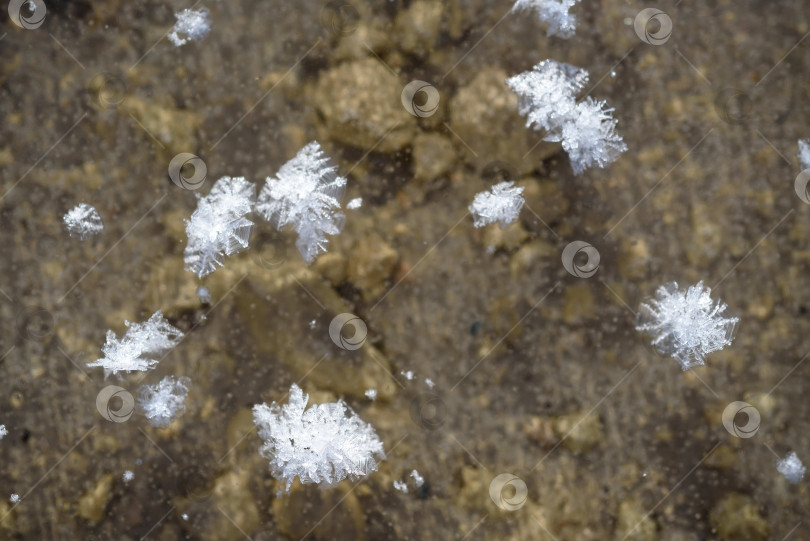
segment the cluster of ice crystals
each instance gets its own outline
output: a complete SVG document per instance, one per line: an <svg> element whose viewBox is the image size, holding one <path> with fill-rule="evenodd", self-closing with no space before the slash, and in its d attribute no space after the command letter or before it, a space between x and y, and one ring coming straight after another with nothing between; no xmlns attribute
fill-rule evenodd
<svg viewBox="0 0 810 541"><path fill-rule="evenodd" d="M119 341L113 331L107 331L106 341L101 351L106 356L88 364L89 367L103 367L105 372L105 379L111 374L118 375L119 372L144 371L154 368L158 361L155 357L161 355L179 343L183 336L183 332L172 326L163 316L159 309L146 322L136 323L124 322L128 329L123 337Z"/></svg>
<svg viewBox="0 0 810 541"><path fill-rule="evenodd" d="M804 476L806 472L806 468L798 457L795 452L791 452L784 458L777 461L777 471L783 475L787 480L794 484L799 482Z"/></svg>
<svg viewBox="0 0 810 541"><path fill-rule="evenodd" d="M574 35L576 29L577 21L575 16L568 11L581 0L517 0L513 6L513 10L533 10L537 11L539 17L542 22L548 25L547 36L556 36L567 39Z"/></svg>
<svg viewBox="0 0 810 541"><path fill-rule="evenodd" d="M332 487L347 477L354 480L364 477L377 470L376 459L385 459L383 447L372 426L363 421L342 401L306 407L309 397L294 383L290 390L288 402L285 406L260 404L253 407L254 422L264 443L260 449L260 454L270 461L270 470L275 479L286 482L287 492L296 476L303 484L316 483L322 488Z"/></svg>
<svg viewBox="0 0 810 541"><path fill-rule="evenodd" d="M141 386L137 392L137 405L147 418L152 427L167 428L172 421L185 413L185 403L191 382L190 378L184 377L174 378L166 375L158 384Z"/></svg>
<svg viewBox="0 0 810 541"><path fill-rule="evenodd" d="M800 164L803 170L810 169L810 139L803 140L798 140L798 150L799 148L798 156Z"/></svg>
<svg viewBox="0 0 810 541"><path fill-rule="evenodd" d="M203 197L198 196L198 205L190 219L186 221L186 232L189 240L184 253L185 269L193 272L201 278L215 271L217 267L223 265L223 257L232 255L247 248L253 223L245 217L252 209L255 187L243 177L223 177L216 182L207 196Z"/></svg>
<svg viewBox="0 0 810 541"><path fill-rule="evenodd" d="M167 36L170 41L177 47L184 45L190 40L201 41L207 36L211 28L211 23L210 14L206 8L202 8L195 10L191 9L187 9L175 14L176 22Z"/></svg>
<svg viewBox="0 0 810 541"><path fill-rule="evenodd" d="M66 230L70 236L83 240L99 233L103 230L103 224L99 214L95 208L85 203L80 203L63 216L63 223Z"/></svg>
<svg viewBox="0 0 810 541"><path fill-rule="evenodd" d="M674 282L658 288L655 298L641 305L636 330L653 336L652 344L661 354L670 355L680 363L683 370L687 370L695 366L705 365L705 356L715 351L721 350L732 342L735 329L740 319L736 317L728 318L721 316L727 307L722 301L713 301L710 297L711 289L704 287L702 281L684 291L678 290L678 285Z"/></svg>
<svg viewBox="0 0 810 541"><path fill-rule="evenodd" d="M478 228L495 222L499 223L500 227L504 228L516 221L524 203L522 194L524 187L515 187L513 182L502 182L492 186L489 191L480 192L475 197L469 209L474 221L474 226Z"/></svg>
<svg viewBox="0 0 810 541"><path fill-rule="evenodd" d="M291 225L298 235L296 246L307 264L311 264L320 253L326 253L327 235L340 234L346 216L341 211L340 199L346 186L346 178L337 175L337 168L323 152L319 144L315 141L309 143L298 152L295 157L281 167L275 178L268 178L258 197L256 211L278 229Z"/></svg>
<svg viewBox="0 0 810 541"><path fill-rule="evenodd" d="M546 59L532 69L507 79L506 84L519 96L519 112L526 117L526 126L545 132L544 141L561 142L569 156L576 175L593 166L603 167L615 160L627 148L622 138L615 131L617 121L612 116L614 109L610 108L605 101L598 101L589 97L577 104L576 96L588 82L588 73L574 66Z"/></svg>

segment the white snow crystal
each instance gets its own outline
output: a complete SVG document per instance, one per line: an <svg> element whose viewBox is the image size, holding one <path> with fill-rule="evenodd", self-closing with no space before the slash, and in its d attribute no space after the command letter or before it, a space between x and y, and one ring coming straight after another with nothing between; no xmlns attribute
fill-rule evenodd
<svg viewBox="0 0 810 541"><path fill-rule="evenodd" d="M128 483L134 479L134 474L135 473L130 470L126 470L123 474L122 478L125 483Z"/></svg>
<svg viewBox="0 0 810 541"><path fill-rule="evenodd" d="M125 321L128 330L119 341L113 331L109 330L106 335L106 341L102 349L105 357L87 364L91 367L103 367L105 372L105 380L111 373L116 375L123 371L145 371L153 368L159 362L154 357L161 355L174 346L182 339L183 333L178 329L174 327L163 317L162 313L159 309L144 323L132 323Z"/></svg>
<svg viewBox="0 0 810 541"><path fill-rule="evenodd" d="M137 405L147 418L151 426L165 428L169 426L172 420L181 416L185 413L185 403L191 382L189 377L180 377L175 380L172 376L166 376L158 384L141 386L137 392Z"/></svg>
<svg viewBox="0 0 810 541"><path fill-rule="evenodd" d="M612 116L614 109L608 106L605 101L598 101L588 97L574 109L570 121L562 125L562 145L568 154L575 175L581 174L585 169L596 166L602 168L616 160L628 148L621 137L615 133L615 128L618 122Z"/></svg>
<svg viewBox="0 0 810 541"><path fill-rule="evenodd" d="M0 424L0 440L2 440L4 436L8 434L8 432L4 424Z"/></svg>
<svg viewBox="0 0 810 541"><path fill-rule="evenodd" d="M63 216L63 223L66 230L70 236L83 240L99 233L103 230L103 224L97 210L93 207L85 203L80 203Z"/></svg>
<svg viewBox="0 0 810 541"><path fill-rule="evenodd" d="M735 317L729 318L721 317L727 306L723 301L713 301L710 297L711 289L704 287L702 281L683 292L679 290L676 282L659 287L655 298L646 303L642 303L639 312L636 330L653 336L652 344L661 354L670 355L680 363L683 370L705 364L705 358L709 353L720 350L731 344L739 318Z"/></svg>
<svg viewBox="0 0 810 541"><path fill-rule="evenodd" d="M479 228L497 221L502 229L516 221L524 203L523 193L524 187L515 187L513 182L501 182L491 187L490 191L481 192L476 195L469 209L474 221L474 227Z"/></svg>
<svg viewBox="0 0 810 541"><path fill-rule="evenodd" d="M409 371L400 371L400 374L410 381L414 379L415 375L413 371L411 370L407 370Z"/></svg>
<svg viewBox="0 0 810 541"><path fill-rule="evenodd" d="M340 200L346 184L346 178L337 175L337 168L324 153L317 142L311 142L301 149L296 156L281 167L275 178L268 178L258 197L256 211L279 230L290 224L299 236L296 245L307 264L311 264L318 255L327 251L326 246L328 242L327 235L337 235L342 229L345 216L340 210Z"/></svg>
<svg viewBox="0 0 810 541"><path fill-rule="evenodd" d="M798 457L795 452L791 452L784 458L777 461L777 468L778 472L785 476L786 479L792 483L798 483L804 476L806 472L806 468Z"/></svg>
<svg viewBox="0 0 810 541"><path fill-rule="evenodd" d="M513 6L513 10L536 10L541 21L548 25L547 36L557 36L567 39L574 35L576 29L577 19L574 15L569 13L570 8L576 4L581 0L517 0Z"/></svg>
<svg viewBox="0 0 810 541"><path fill-rule="evenodd" d="M286 491L288 491L295 477L299 477L302 483L315 483L324 488L332 487L347 477L354 480L364 477L377 470L376 458L385 459L383 447L372 426L361 419L342 401L306 407L309 397L294 383L290 389L288 404L281 406L274 402L270 407L265 404L255 405L253 409L254 422L264 443L260 449L260 454L270 461L270 470L275 479L286 482Z"/></svg>
<svg viewBox="0 0 810 541"><path fill-rule="evenodd" d="M223 177L216 182L207 196L198 198L198 205L190 219L186 221L186 232L189 240L184 253L185 269L193 272L200 278L214 272L218 266L223 266L223 254L229 256L248 248L250 234L253 223L244 216L251 211L255 187L243 177Z"/></svg>
<svg viewBox="0 0 810 541"><path fill-rule="evenodd" d="M414 480L416 487L419 488L423 486L424 484L424 478L420 475L416 469L413 469L410 475Z"/></svg>
<svg viewBox="0 0 810 541"><path fill-rule="evenodd" d="M424 380L426 385L431 389L435 387L435 383L432 379L428 378L427 378Z"/></svg>
<svg viewBox="0 0 810 541"><path fill-rule="evenodd" d="M204 39L210 31L211 27L211 20L209 11L203 7L197 10L187 9L175 14L176 22L167 36L170 41L177 47L181 46L191 40L200 41Z"/></svg>
<svg viewBox="0 0 810 541"><path fill-rule="evenodd" d="M10 502L15 504L20 502L21 499L18 493L12 493L10 496Z"/></svg>
<svg viewBox="0 0 810 541"><path fill-rule="evenodd" d="M798 156L802 169L805 170L810 169L810 139L803 140L799 140L798 143L799 153L798 151Z"/></svg>
<svg viewBox="0 0 810 541"><path fill-rule="evenodd" d="M351 200L347 203L346 208L350 210L355 210L361 208L363 200L362 197L358 197Z"/></svg>
<svg viewBox="0 0 810 541"><path fill-rule="evenodd" d="M372 388L365 391L365 396L369 399L373 401L375 401L377 397L378 393L378 391L377 390Z"/></svg>
<svg viewBox="0 0 810 541"><path fill-rule="evenodd" d="M403 481L396 480L392 482L395 489L402 492L406 494L408 493L408 489L407 484Z"/></svg>

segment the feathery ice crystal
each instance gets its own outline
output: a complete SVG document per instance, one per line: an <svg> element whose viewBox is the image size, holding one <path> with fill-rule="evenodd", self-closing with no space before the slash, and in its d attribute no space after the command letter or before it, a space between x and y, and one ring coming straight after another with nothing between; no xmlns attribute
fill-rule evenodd
<svg viewBox="0 0 810 541"><path fill-rule="evenodd" d="M105 372L105 379L111 374L118 375L119 372L144 371L154 368L158 361L154 357L161 355L179 343L183 336L182 332L173 326L163 317L162 312L158 309L147 322L137 323L124 322L128 329L121 339L117 339L113 331L108 330L105 343L102 349L105 357L87 364L91 367L103 367Z"/></svg>
<svg viewBox="0 0 810 541"><path fill-rule="evenodd" d="M70 236L83 240L99 233L103 230L103 224L97 210L93 207L85 203L80 203L63 216L63 223L66 230Z"/></svg>
<svg viewBox="0 0 810 541"><path fill-rule="evenodd" d="M302 483L316 483L322 488L332 487L347 477L354 480L364 477L377 470L376 458L385 459L383 447L372 426L361 419L341 400L335 403L314 405L305 410L309 397L294 383L290 389L288 405L280 406L274 402L270 407L264 404L254 406L253 411L254 422L264 443L260 449L260 454L270 461L270 467L273 477L286 483L287 492L295 477L299 477Z"/></svg>
<svg viewBox="0 0 810 541"><path fill-rule="evenodd" d="M596 101L589 97L577 104L576 96L588 82L588 73L572 65L551 60L544 60L532 69L507 79L506 83L519 97L518 112L526 117L526 126L545 131L544 140L551 142L562 142L563 147L569 155L574 172L578 175L588 168L594 166L603 167L615 160L627 148L621 137L614 132L617 122L612 116L614 109L610 108L605 101Z"/></svg>
<svg viewBox="0 0 810 541"><path fill-rule="evenodd" d="M315 141L309 143L298 152L295 157L281 167L275 178L267 178L265 185L259 194L255 210L279 230L291 224L298 235L296 246L307 264L311 264L320 253L325 253L328 240L325 236L340 234L346 216L340 211L340 200L346 184L346 178L336 175L337 168L323 152L319 144Z"/></svg>
<svg viewBox="0 0 810 541"><path fill-rule="evenodd" d="M704 287L702 281L683 292L679 290L676 282L659 287L655 298L646 303L641 303L636 330L654 336L652 344L661 354L670 355L680 363L683 370L705 364L705 358L709 353L721 350L732 342L735 329L739 321L738 317L726 318L721 316L727 306L721 301L713 301L710 297L711 289Z"/></svg>
<svg viewBox="0 0 810 541"><path fill-rule="evenodd" d="M190 220L186 220L186 232L189 240L184 253L185 269L193 272L201 278L215 271L218 266L222 266L223 254L229 256L248 248L250 233L254 223L244 217L252 210L255 186L243 177L223 177L216 182L207 196L198 198L198 205Z"/></svg>
<svg viewBox="0 0 810 541"><path fill-rule="evenodd" d="M172 420L179 417L185 413L185 403L191 382L189 377L180 377L176 380L170 376L166 376L159 383L152 385L142 385L137 392L137 405L147 418L152 427L167 428Z"/></svg>
<svg viewBox="0 0 810 541"><path fill-rule="evenodd" d="M203 7L197 10L187 9L175 14L176 22L167 36L170 41L177 47L184 45L191 40L200 41L204 39L210 31L211 20L209 11Z"/></svg>
<svg viewBox="0 0 810 541"><path fill-rule="evenodd" d="M810 139L803 140L798 140L798 150L799 148L798 156L802 170L810 169Z"/></svg>
<svg viewBox="0 0 810 541"><path fill-rule="evenodd" d="M804 476L806 472L806 468L798 457L795 452L791 452L784 458L777 461L777 471L786 477L786 479L792 483L798 483Z"/></svg>
<svg viewBox="0 0 810 541"><path fill-rule="evenodd" d="M501 182L491 187L490 191L484 191L477 194L469 208L474 220L474 226L478 228L493 223L498 222L501 228L505 228L517 220L524 201L522 194L524 187L515 187L513 182Z"/></svg>
<svg viewBox="0 0 810 541"><path fill-rule="evenodd" d="M541 21L548 25L547 36L558 36L565 39L569 38L574 35L577 23L577 19L575 15L569 13L570 8L576 4L581 0L517 0L513 6L513 10L536 10Z"/></svg>

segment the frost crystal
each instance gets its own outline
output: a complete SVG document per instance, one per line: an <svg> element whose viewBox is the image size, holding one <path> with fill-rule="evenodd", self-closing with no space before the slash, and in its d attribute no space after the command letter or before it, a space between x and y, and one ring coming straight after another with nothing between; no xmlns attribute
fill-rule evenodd
<svg viewBox="0 0 810 541"><path fill-rule="evenodd" d="M804 476L806 472L806 468L798 457L795 452L791 452L784 458L777 461L777 468L778 472L785 476L786 479L792 483L798 483Z"/></svg>
<svg viewBox="0 0 810 541"><path fill-rule="evenodd" d="M346 208L350 210L355 210L361 208L363 200L362 197L358 197L360 198L355 198L351 200L347 203Z"/></svg>
<svg viewBox="0 0 810 541"><path fill-rule="evenodd" d="M678 285L674 282L658 288L655 299L641 305L636 330L654 336L652 344L660 353L674 357L681 365L683 370L705 364L705 358L709 353L720 350L731 344L739 317L725 318L721 315L726 309L726 304L720 301L713 301L710 297L711 289L704 287L702 281L683 292L678 289Z"/></svg>
<svg viewBox="0 0 810 541"><path fill-rule="evenodd" d="M0 424L0 440L2 440L5 435L7 435L8 432L4 424Z"/></svg>
<svg viewBox="0 0 810 541"><path fill-rule="evenodd" d="M97 210L93 207L85 203L80 203L63 216L63 223L66 230L70 236L83 240L99 233L103 230L103 224Z"/></svg>
<svg viewBox="0 0 810 541"><path fill-rule="evenodd" d="M531 70L507 79L506 83L519 97L519 112L526 117L526 126L545 131L544 141L561 142L569 156L576 175L593 166L603 167L615 160L627 148L621 137L614 132L617 122L612 116L614 110L604 101L598 101L588 97L580 103L576 103L576 96L588 82L588 74L583 70L571 65L550 60L546 60L538 64Z"/></svg>
<svg viewBox="0 0 810 541"><path fill-rule="evenodd" d="M406 494L408 493L408 489L407 484L403 481L396 480L392 482L395 489Z"/></svg>
<svg viewBox="0 0 810 541"><path fill-rule="evenodd" d="M410 475L414 480L414 482L417 488L423 487L424 483L424 478L419 474L417 470L413 469Z"/></svg>
<svg viewBox="0 0 810 541"><path fill-rule="evenodd" d="M372 401L375 401L379 392L375 389L371 388L372 389L367 389L364 393L365 396Z"/></svg>
<svg viewBox="0 0 810 541"><path fill-rule="evenodd" d="M298 235L296 245L307 264L311 264L320 253L326 252L327 235L337 235L342 229L345 216L340 210L340 199L346 184L346 178L336 175L337 168L324 153L317 142L311 142L299 151L294 158L283 165L274 178L269 178L259 195L255 210L279 230L291 224Z"/></svg>
<svg viewBox="0 0 810 541"><path fill-rule="evenodd" d="M21 499L19 495L15 493L12 493L9 499L11 503L19 503Z"/></svg>
<svg viewBox="0 0 810 541"><path fill-rule="evenodd" d="M372 427L361 419L341 400L335 403L314 405L305 410L309 397L294 383L290 389L288 405L280 406L274 402L270 407L265 404L256 405L253 409L254 422L264 443L260 449L260 454L270 461L270 470L275 479L286 482L286 491L288 491L295 477L299 477L302 483L317 483L323 488L332 487L347 477L354 480L364 477L377 470L375 458L384 459L383 445Z"/></svg>
<svg viewBox="0 0 810 541"><path fill-rule="evenodd" d="M176 22L167 36L170 41L177 47L184 45L191 40L200 41L204 39L210 31L211 20L210 15L207 9L202 8L197 10L187 9L175 14Z"/></svg>
<svg viewBox="0 0 810 541"><path fill-rule="evenodd" d="M798 151L798 156L801 166L803 170L810 169L810 139L803 140L799 140L798 143L799 153Z"/></svg>
<svg viewBox="0 0 810 541"><path fill-rule="evenodd" d="M123 474L122 478L125 483L128 483L134 479L134 474L135 473L130 470L126 470Z"/></svg>
<svg viewBox="0 0 810 541"><path fill-rule="evenodd" d="M105 379L111 374L118 375L119 372L144 371L154 368L158 361L154 357L162 354L179 343L183 336L182 332L170 324L163 316L159 309L144 323L132 323L125 321L128 330L119 341L113 331L107 331L106 341L102 349L105 357L88 364L89 367L103 367L105 372Z"/></svg>
<svg viewBox="0 0 810 541"><path fill-rule="evenodd" d="M230 256L247 248L253 223L244 216L251 211L254 194L254 185L242 177L223 177L217 181L207 196L203 197L198 196L198 205L190 220L186 220L186 232L189 240L184 253L185 269L193 272L201 278L215 271L218 266L222 266L223 255Z"/></svg>
<svg viewBox="0 0 810 541"><path fill-rule="evenodd" d="M501 228L505 228L517 220L524 201L522 194L524 187L514 187L514 182L501 182L491 187L490 191L481 192L476 195L469 209L474 221L474 227L479 228L492 223L498 222Z"/></svg>
<svg viewBox="0 0 810 541"><path fill-rule="evenodd" d="M192 381L186 377L181 377L176 380L170 376L165 376L158 384L141 386L137 392L137 405L147 418L152 427L167 428L172 420L181 416L185 413L185 401Z"/></svg>
<svg viewBox="0 0 810 541"><path fill-rule="evenodd" d="M513 6L513 10L536 10L541 21L548 24L547 35L551 37L555 35L567 39L574 35L576 28L577 20L575 16L569 13L570 8L576 4L581 0L517 0Z"/></svg>

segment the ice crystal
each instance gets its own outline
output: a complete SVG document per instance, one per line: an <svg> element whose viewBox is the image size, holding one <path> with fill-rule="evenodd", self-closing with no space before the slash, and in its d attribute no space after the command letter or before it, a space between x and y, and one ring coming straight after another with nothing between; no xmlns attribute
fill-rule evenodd
<svg viewBox="0 0 810 541"><path fill-rule="evenodd" d="M2 440L4 436L8 434L8 432L4 424L0 424L0 440Z"/></svg>
<svg viewBox="0 0 810 541"><path fill-rule="evenodd" d="M173 420L185 414L185 403L191 382L188 377L180 377L176 380L170 376L166 376L158 383L154 385L145 385L140 387L137 392L137 405L147 418L152 427L167 428Z"/></svg>
<svg viewBox="0 0 810 541"><path fill-rule="evenodd" d="M303 484L315 483L324 488L331 487L347 477L354 480L364 477L377 470L375 458L384 459L383 445L372 427L361 419L342 401L306 407L309 397L294 383L290 390L288 403L282 407L275 402L269 406L262 404L253 407L254 422L264 443L260 449L260 454L270 461L270 470L275 479L285 482L287 492L296 476Z"/></svg>
<svg viewBox="0 0 810 541"><path fill-rule="evenodd" d="M506 83L519 97L518 107L520 114L526 116L526 126L545 132L543 140L553 142L560 142L569 155L574 172L578 175L588 168L594 166L603 167L615 160L627 148L621 137L615 131L617 121L612 117L613 109L604 102L588 97L577 104L576 95L587 85L588 75L584 70L571 65L550 60L538 63L532 70L507 79Z"/></svg>
<svg viewBox="0 0 810 541"><path fill-rule="evenodd" d="M107 331L106 341L102 349L105 357L87 364L91 367L103 367L105 372L105 379L111 374L118 375L119 372L144 371L154 368L158 361L155 357L161 355L177 344L183 338L183 333L168 322L159 309L145 323L132 323L124 321L128 329L123 337L119 341L113 331Z"/></svg>
<svg viewBox="0 0 810 541"><path fill-rule="evenodd" d="M806 472L806 468L798 457L795 452L791 452L784 458L777 461L777 468L778 472L785 476L786 479L792 483L797 483L802 480Z"/></svg>
<svg viewBox="0 0 810 541"><path fill-rule="evenodd" d="M170 41L177 47L184 45L191 40L200 41L204 39L210 31L211 20L209 11L203 7L197 10L187 9L175 14L176 22L167 36Z"/></svg>
<svg viewBox="0 0 810 541"><path fill-rule="evenodd" d="M415 469L411 471L410 477L414 479L414 482L417 488L423 487L424 483L424 479L419 473L419 472Z"/></svg>
<svg viewBox="0 0 810 541"><path fill-rule="evenodd" d="M355 198L351 200L347 203L346 208L350 210L355 210L361 208L363 201L362 197L358 197L360 198Z"/></svg>
<svg viewBox="0 0 810 541"><path fill-rule="evenodd" d="M189 240L184 253L185 269L193 272L201 278L215 271L218 266L223 266L223 257L232 255L241 251L248 247L250 234L253 223L245 217L251 210L253 203L255 186L243 177L223 177L216 182L207 196L203 197L198 196L198 205L190 219L186 221L186 232Z"/></svg>
<svg viewBox="0 0 810 541"><path fill-rule="evenodd" d="M702 281L684 291L679 290L676 282L659 287L655 298L641 305L636 330L653 336L652 344L661 354L670 355L680 363L683 370L705 364L705 356L712 352L721 350L732 342L735 329L739 321L737 317L726 318L721 316L727 307L722 301L713 301L710 297L711 289L704 287Z"/></svg>
<svg viewBox="0 0 810 541"><path fill-rule="evenodd" d="M798 140L798 150L799 148L798 156L802 169L805 170L810 169L810 139L803 140Z"/></svg>
<svg viewBox="0 0 810 541"><path fill-rule="evenodd" d="M502 229L516 221L524 203L523 193L524 187L515 187L513 182L501 182L491 187L490 191L481 192L476 195L469 209L474 221L474 227L479 228L497 221Z"/></svg>
<svg viewBox="0 0 810 541"><path fill-rule="evenodd" d="M399 491L406 494L408 493L408 489L407 485L404 481L394 480L393 483L394 488Z"/></svg>
<svg viewBox="0 0 810 541"><path fill-rule="evenodd" d="M103 223L96 209L85 203L80 203L69 211L63 217L63 223L66 230L70 236L83 240L99 233L103 230Z"/></svg>
<svg viewBox="0 0 810 541"><path fill-rule="evenodd" d="M130 470L126 470L123 474L122 478L125 483L128 483L134 479L134 474L135 473Z"/></svg>
<svg viewBox="0 0 810 541"><path fill-rule="evenodd" d="M296 246L307 264L311 264L318 255L327 251L326 246L328 242L327 235L337 235L342 229L345 215L340 211L340 200L346 184L346 178L337 175L337 168L323 152L319 144L315 141L309 143L298 152L295 157L283 165L277 173L275 178L269 178L259 195L255 210L279 230L291 224L298 235Z"/></svg>
<svg viewBox="0 0 810 541"><path fill-rule="evenodd" d="M19 503L21 499L18 493L12 493L9 498L10 502L15 504Z"/></svg>
<svg viewBox="0 0 810 541"><path fill-rule="evenodd" d="M533 10L537 11L539 17L542 22L548 25L547 36L557 36L567 39L574 35L577 23L577 18L568 11L581 0L517 0L513 6L513 10Z"/></svg>
<svg viewBox="0 0 810 541"><path fill-rule="evenodd" d="M378 395L378 391L376 389L370 388L372 389L367 389L364 393L364 394L369 400L374 401L375 401Z"/></svg>

